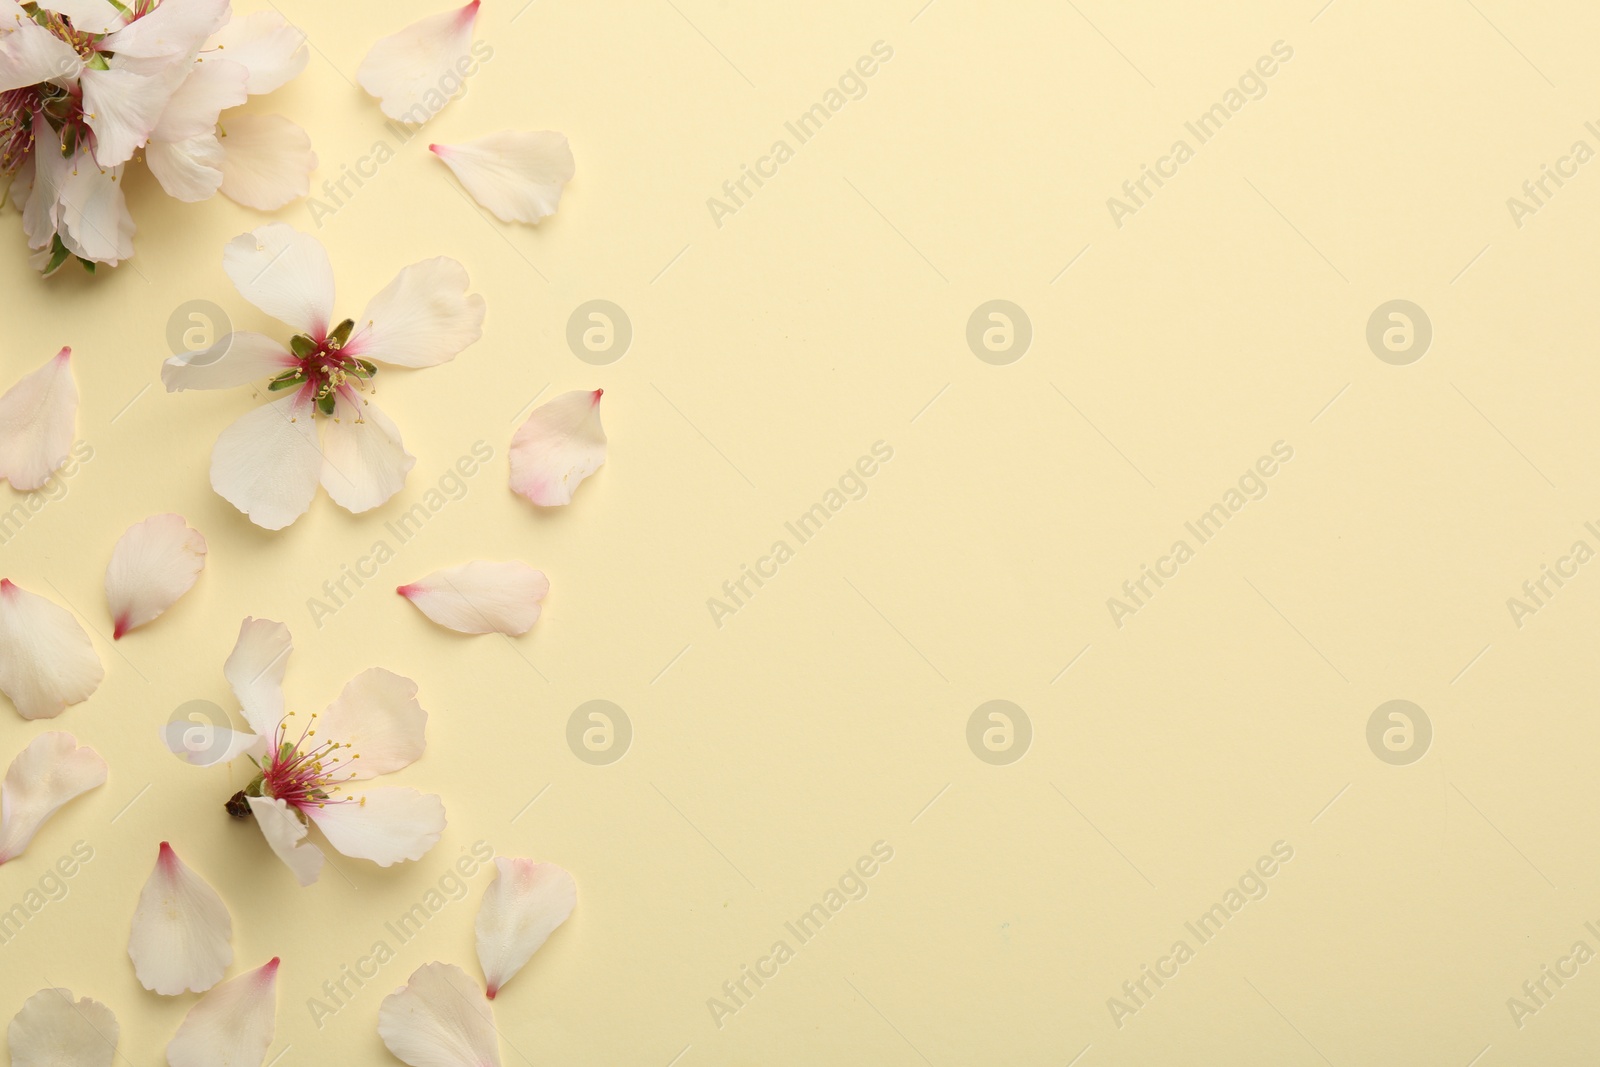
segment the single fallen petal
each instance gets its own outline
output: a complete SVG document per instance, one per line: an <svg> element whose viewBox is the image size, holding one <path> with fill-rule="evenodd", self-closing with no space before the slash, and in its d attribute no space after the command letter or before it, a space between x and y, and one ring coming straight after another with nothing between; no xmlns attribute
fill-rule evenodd
<svg viewBox="0 0 1600 1067"><path fill-rule="evenodd" d="M485 309L484 297L466 292L470 283L466 270L458 261L443 256L406 266L364 309L356 330L343 350L349 355L364 356L381 363L412 368L429 367L449 361L480 338Z"/></svg>
<svg viewBox="0 0 1600 1067"><path fill-rule="evenodd" d="M207 547L203 535L188 527L182 515L166 514L151 517L129 528L114 547L105 580L107 598L114 624L113 637L118 640L129 630L154 620L192 588L204 566Z"/></svg>
<svg viewBox="0 0 1600 1067"><path fill-rule="evenodd" d="M227 59L244 67L249 73L248 94L257 95L272 92L299 74L307 64L309 55L305 34L273 9L235 17L212 36L206 45L206 50L219 49Z"/></svg>
<svg viewBox="0 0 1600 1067"><path fill-rule="evenodd" d="M27 1000L9 1025L7 1033L11 1067L112 1067L121 1030L114 1014L105 1005L88 998L75 999L71 989L49 988L38 991Z"/></svg>
<svg viewBox="0 0 1600 1067"><path fill-rule="evenodd" d="M301 392L261 405L244 415L222 432L213 448L210 478L215 491L259 526L273 531L290 525L311 507L323 462L310 398Z"/></svg>
<svg viewBox="0 0 1600 1067"><path fill-rule="evenodd" d="M271 223L231 239L224 251L224 269L243 297L261 310L321 341L329 328L335 295L334 276L328 256L320 242L284 223Z"/></svg>
<svg viewBox="0 0 1600 1067"><path fill-rule="evenodd" d="M70 348L63 347L57 355L13 385L0 399L0 477L8 480L14 489L30 491L43 487L55 469L67 459L73 439L79 396L70 364Z"/></svg>
<svg viewBox="0 0 1600 1067"><path fill-rule="evenodd" d="M496 876L487 888L476 920L477 949L490 1000L529 960L551 935L570 915L576 903L576 886L572 875L557 865L520 858L496 857Z"/></svg>
<svg viewBox="0 0 1600 1067"><path fill-rule="evenodd" d="M577 486L605 462L606 440L598 409L603 390L596 389L591 392L577 391L567 393L534 410L513 437L510 452L510 485L514 491L540 506L564 505L570 502Z"/></svg>
<svg viewBox="0 0 1600 1067"><path fill-rule="evenodd" d="M438 113L460 87L461 76L456 64L471 57L473 28L480 0L473 0L462 8L430 16L376 42L360 65L355 76L363 89L380 101L380 110L390 118L420 125Z"/></svg>
<svg viewBox="0 0 1600 1067"><path fill-rule="evenodd" d="M425 615L439 625L468 634L501 633L515 635L523 634L540 618L540 601L548 594L549 584L543 573L519 561L498 562L474 561L466 564L438 571L416 581L397 587L397 592L408 599Z"/></svg>
<svg viewBox="0 0 1600 1067"><path fill-rule="evenodd" d="M142 889L133 918L128 951L141 985L156 993L172 996L188 991L205 992L221 980L233 958L231 941L232 925L228 909L214 889L185 865L166 841L161 843L155 868Z"/></svg>
<svg viewBox="0 0 1600 1067"><path fill-rule="evenodd" d="M276 956L260 968L240 975L207 992L189 1011L166 1049L169 1067L260 1067L272 1042L275 1031L276 1001L276 979L280 960Z"/></svg>
<svg viewBox="0 0 1600 1067"><path fill-rule="evenodd" d="M220 192L237 203L262 211L272 211L308 194L310 173L317 167L318 158L305 131L295 123L279 115L229 114L220 143L222 152Z"/></svg>
<svg viewBox="0 0 1600 1067"><path fill-rule="evenodd" d="M439 797L406 787L387 787L308 809L306 813L336 850L349 857L369 860L385 867L401 862L418 860L437 843L446 825L445 809Z"/></svg>
<svg viewBox="0 0 1600 1067"><path fill-rule="evenodd" d="M257 824L272 850L292 871L301 886L307 886L318 880L325 858L320 849L304 840L309 829L283 800L264 797L246 797Z"/></svg>
<svg viewBox="0 0 1600 1067"><path fill-rule="evenodd" d="M471 197L503 221L535 224L556 212L564 185L574 177L575 162L566 136L552 131L505 131L457 145L431 144L428 148L449 166Z"/></svg>
<svg viewBox="0 0 1600 1067"><path fill-rule="evenodd" d="M107 765L93 749L79 746L72 735L62 732L47 732L36 737L13 761L0 787L0 865L22 854L41 826L61 807L81 794L104 783L107 776Z"/></svg>
<svg viewBox="0 0 1600 1067"><path fill-rule="evenodd" d="M499 1067L501 1061L491 1007L473 980L462 969L451 964L432 962L416 969L405 986L384 998L379 1008L378 1033L391 1054L412 1067Z"/></svg>
<svg viewBox="0 0 1600 1067"><path fill-rule="evenodd" d="M25 719L54 718L69 705L84 701L94 692L104 677L104 670L87 634L71 613L43 597L25 591L7 579L0 579L0 692L4 692Z"/></svg>
<svg viewBox="0 0 1600 1067"><path fill-rule="evenodd" d="M235 646L224 665L224 674L240 703L242 713L256 734L271 735L284 716L285 707L282 686L292 645L291 634L285 624L272 620L247 617L243 620Z"/></svg>
<svg viewBox="0 0 1600 1067"><path fill-rule="evenodd" d="M337 699L313 723L319 738L347 745L360 759L346 761L340 771L355 780L364 780L398 770L421 758L425 749L425 732L428 715L417 700L418 687L414 681L382 668L371 668L349 680Z"/></svg>
<svg viewBox="0 0 1600 1067"><path fill-rule="evenodd" d="M352 513L360 513L385 503L403 488L407 474L415 464L415 458L405 449L398 428L378 407L356 394L354 400L341 393L336 396L334 418L324 422L320 479L330 498Z"/></svg>
<svg viewBox="0 0 1600 1067"><path fill-rule="evenodd" d="M299 361L276 340L260 333L241 331L226 334L208 347L168 358L162 365L161 380L170 393L189 389L222 389L246 385L269 378L298 365Z"/></svg>

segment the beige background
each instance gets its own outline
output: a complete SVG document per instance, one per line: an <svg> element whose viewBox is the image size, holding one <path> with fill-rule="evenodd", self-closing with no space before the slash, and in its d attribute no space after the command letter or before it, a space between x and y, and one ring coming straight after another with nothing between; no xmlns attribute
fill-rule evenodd
<svg viewBox="0 0 1600 1067"><path fill-rule="evenodd" d="M120 1016L126 1062L153 1065L188 1005L140 990L123 950L134 897L165 838L230 901L240 967L282 954L277 1063L392 1063L374 1032L380 998L433 958L476 969L471 924L486 874L404 946L385 931L475 841L564 864L580 882L579 910L497 1003L505 1062L672 1064L1539 1064L1588 1062L1600 1034L1600 963L1589 963L1519 1028L1506 1003L1600 924L1593 635L1600 618L1600 563L1587 566L1519 629L1505 603L1600 519L1592 267L1600 221L1600 163L1590 163L1519 229L1505 203L1600 121L1599 14L1577 2L1119 4L562 2L498 0L478 22L495 55L454 102L322 226L349 315L406 263L441 253L461 258L490 307L483 340L447 367L383 375L378 394L419 461L400 497L358 518L322 499L287 532L256 530L207 486L211 441L253 401L244 393L166 395L157 379L169 317L187 300L212 300L248 328L268 327L220 272L222 243L261 219L224 201L177 206L143 174L130 181L139 254L111 276L32 277L14 211L2 223L6 382L72 344L93 460L0 551L5 576L71 605L96 634L107 682L53 723L3 722L0 757L47 728L67 728L108 756L111 781L58 817L0 878L6 907L79 839L96 857L0 954L0 1015L50 982L106 1001ZM296 707L322 707L357 670L379 664L416 678L431 719L428 754L403 781L444 795L451 827L424 861L387 871L346 859L306 891L221 806L243 772L185 767L159 747L156 728L189 699L232 705L220 668L246 613L287 621L297 641L287 688ZM350 79L371 40L435 9L427 0L341 5L282 0L316 51L300 80L252 106L304 122L330 179L393 133ZM475 210L424 146L510 127L565 131L579 163L558 215L537 229L501 226ZM508 436L534 396L602 386L611 460L566 509L537 514L505 488ZM166 617L112 646L100 582L112 542L129 523L181 511L212 546L200 586ZM523 558L551 576L546 615L524 639L460 638L432 627L389 589L470 558ZM481 438L496 458L320 630L306 603ZM1280 439L1295 457L1120 630L1105 604ZM705 605L878 440L895 457L721 629ZM1121 229L1105 203L1280 40L1294 58ZM705 203L880 40L894 58L734 216L716 226ZM707 1005L880 839L895 858L720 1029ZM566 348L567 316L593 297L625 307L636 336L620 362L592 368ZM616 701L636 731L625 759L590 767L567 749L567 717L587 699ZM1368 315L1397 297L1424 307L1435 335L1421 361L1393 367L1367 349ZM972 309L998 297L1026 309L1034 342L1012 365L981 363L964 340ZM1421 760L1393 767L1368 750L1368 716L1396 697L1425 708L1435 736ZM988 699L1015 701L1033 724L1025 758L993 767L967 748L967 718ZM1208 945L1184 930L1280 840L1294 855ZM319 1031L305 1002L383 938L396 957ZM1106 1002L1182 937L1197 954L1119 1029ZM303 203L277 217L311 229Z"/></svg>

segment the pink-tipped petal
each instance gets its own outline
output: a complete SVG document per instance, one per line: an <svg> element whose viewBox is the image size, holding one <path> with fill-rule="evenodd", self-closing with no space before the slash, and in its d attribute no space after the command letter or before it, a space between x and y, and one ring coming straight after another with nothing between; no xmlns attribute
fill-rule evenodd
<svg viewBox="0 0 1600 1067"><path fill-rule="evenodd" d="M423 965L412 974L407 985L386 997L378 1008L378 1033L392 1055L412 1067L501 1067L498 1040L491 1008L476 984L459 966L436 962Z"/></svg>
<svg viewBox="0 0 1600 1067"><path fill-rule="evenodd" d="M390 365L417 368L433 366L449 361L480 338L485 311L484 297L467 292L470 282L466 270L458 261L443 256L408 265L365 308L345 351Z"/></svg>
<svg viewBox="0 0 1600 1067"><path fill-rule="evenodd" d="M240 704L243 716L258 735L271 735L284 715L285 707L282 685L292 644L290 632L285 624L272 620L246 617L242 622L235 646L224 665L224 674Z"/></svg>
<svg viewBox="0 0 1600 1067"><path fill-rule="evenodd" d="M520 858L496 857L496 876L486 889L476 921L477 950L491 999L520 971L551 935L570 915L576 903L576 886L572 875L557 865Z"/></svg>
<svg viewBox="0 0 1600 1067"><path fill-rule="evenodd" d="M335 296L333 271L325 249L315 238L284 223L271 223L231 239L224 251L224 270L244 297L262 311L320 340L327 334Z"/></svg>
<svg viewBox="0 0 1600 1067"><path fill-rule="evenodd" d="M112 1067L120 1034L120 1028L113 1012L103 1004L88 998L75 999L71 989L47 988L36 993L26 1001L6 1029L12 1067Z"/></svg>
<svg viewBox="0 0 1600 1067"><path fill-rule="evenodd" d="M352 678L335 701L318 718L315 726L319 738L349 745L351 751L361 757L346 763L342 772L355 780L368 779L404 768L422 756L426 746L425 733L428 715L418 702L416 682L382 668L371 668Z"/></svg>
<svg viewBox="0 0 1600 1067"><path fill-rule="evenodd" d="M503 221L537 224L542 219L556 212L564 187L575 175L575 162L566 136L552 131L505 131L460 144L429 147L455 174L460 183L476 201Z"/></svg>
<svg viewBox="0 0 1600 1067"><path fill-rule="evenodd" d="M325 857L319 848L305 841L308 829L295 812L282 799L259 797L246 797L259 828L271 849L290 869L302 887L312 884L318 880Z"/></svg>
<svg viewBox="0 0 1600 1067"><path fill-rule="evenodd" d="M466 7L429 16L375 43L356 71L356 79L365 91L379 99L381 111L390 118L420 126L438 113L461 86L458 64L471 59L473 29L478 7L476 0Z"/></svg>
<svg viewBox="0 0 1600 1067"><path fill-rule="evenodd" d="M214 490L259 526L273 531L290 525L310 508L324 462L310 398L298 393L261 405L242 416L221 433L213 449L210 478Z"/></svg>
<svg viewBox="0 0 1600 1067"><path fill-rule="evenodd" d="M199 999L189 1011L167 1048L169 1067L261 1067L273 1040L276 1020L276 981L279 960L275 958L260 968L240 975L212 989Z"/></svg>
<svg viewBox="0 0 1600 1067"><path fill-rule="evenodd" d="M361 796L350 797L347 801L310 808L306 813L336 850L345 856L368 860L385 867L401 862L418 860L436 845L446 825L445 809L439 797L407 787L388 787L372 790Z"/></svg>
<svg viewBox="0 0 1600 1067"><path fill-rule="evenodd" d="M0 787L0 865L22 854L42 825L60 808L76 797L104 783L108 768L98 753L86 746L80 747L72 735L62 732L47 732L36 737L12 762Z"/></svg>
<svg viewBox="0 0 1600 1067"><path fill-rule="evenodd" d="M522 562L474 561L466 564L438 571L399 588L400 593L413 603L424 615L441 626L468 634L498 633L519 635L529 630L541 615L540 601L548 594L549 584L544 574Z"/></svg>
<svg viewBox="0 0 1600 1067"><path fill-rule="evenodd" d="M116 543L105 578L107 600L114 623L114 638L120 639L127 631L154 620L192 588L204 566L207 548L204 536L189 527L181 515L168 514L151 517L129 528Z"/></svg>
<svg viewBox="0 0 1600 1067"><path fill-rule="evenodd" d="M535 409L513 437L510 452L510 485L514 491L540 506L555 506L569 504L577 486L606 461L606 439L599 415L600 390L569 392Z"/></svg>
<svg viewBox="0 0 1600 1067"><path fill-rule="evenodd" d="M318 158L305 131L294 122L275 114L259 115L242 113L229 115L220 143L222 150L220 191L228 198L244 206L263 211L275 210L307 194L311 172L317 167Z"/></svg>
<svg viewBox="0 0 1600 1067"><path fill-rule="evenodd" d="M70 705L86 700L101 683L105 673L88 635L69 611L8 581L0 583L0 692L4 692L25 719L53 718Z"/></svg>
<svg viewBox="0 0 1600 1067"><path fill-rule="evenodd" d="M170 997L187 991L204 992L220 982L233 958L231 942L232 924L228 909L212 887L185 865L168 843L162 842L155 867L143 888L132 921L128 950L138 979L145 988Z"/></svg>
<svg viewBox="0 0 1600 1067"><path fill-rule="evenodd" d="M63 347L56 356L15 383L0 399L0 477L8 480L14 489L31 492L45 485L51 475L68 457L73 440L79 396L70 361L70 349Z"/></svg>

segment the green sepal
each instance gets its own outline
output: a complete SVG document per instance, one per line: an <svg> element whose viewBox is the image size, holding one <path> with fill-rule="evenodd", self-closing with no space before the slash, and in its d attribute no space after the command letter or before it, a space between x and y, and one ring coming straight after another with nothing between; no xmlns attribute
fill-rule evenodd
<svg viewBox="0 0 1600 1067"><path fill-rule="evenodd" d="M89 260L82 257L77 257L78 261L86 272L92 275L96 273L97 265L94 261Z"/></svg>
<svg viewBox="0 0 1600 1067"><path fill-rule="evenodd" d="M312 338L304 334L292 336L290 343L291 350L298 358L307 358L316 352L318 346Z"/></svg>
<svg viewBox="0 0 1600 1067"><path fill-rule="evenodd" d="M331 391L319 395L316 402L319 410L325 415L332 416L335 410L335 402L334 395Z"/></svg>
<svg viewBox="0 0 1600 1067"><path fill-rule="evenodd" d="M347 342L354 327L354 320L348 318L340 323L335 328L328 336L329 345L333 348L341 348Z"/></svg>
<svg viewBox="0 0 1600 1067"><path fill-rule="evenodd" d="M62 241L59 235L53 235L53 241L51 258L42 273L47 277L53 274L65 261L69 257L70 253Z"/></svg>
<svg viewBox="0 0 1600 1067"><path fill-rule="evenodd" d="M268 387L270 391L279 391L297 386L305 381L302 371L296 369L286 371L271 380Z"/></svg>

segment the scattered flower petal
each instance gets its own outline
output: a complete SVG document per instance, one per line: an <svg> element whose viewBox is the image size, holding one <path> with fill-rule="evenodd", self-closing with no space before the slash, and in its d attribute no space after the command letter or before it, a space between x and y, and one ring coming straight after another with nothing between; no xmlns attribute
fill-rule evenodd
<svg viewBox="0 0 1600 1067"><path fill-rule="evenodd" d="M480 338L485 309L483 296L467 293L470 282L465 268L453 258L437 257L404 267L392 282L368 303L359 321L360 325L344 349L347 354L367 356L382 363L411 368L429 367L447 362Z"/></svg>
<svg viewBox="0 0 1600 1067"><path fill-rule="evenodd" d="M0 579L0 692L5 692L24 719L53 718L69 705L82 702L95 691L105 674L90 639L71 613L43 597L25 591L7 579Z"/></svg>
<svg viewBox="0 0 1600 1067"><path fill-rule="evenodd" d="M439 797L407 787L387 787L373 790L361 796L304 808L304 812L318 827L331 845L344 856L372 861L384 867L400 862L420 859L437 843L446 825L445 809Z"/></svg>
<svg viewBox="0 0 1600 1067"><path fill-rule="evenodd" d="M107 776L107 765L93 749L79 746L72 735L62 732L47 732L36 737L12 762L0 787L0 866L21 855L42 825L61 807L83 793L104 783Z"/></svg>
<svg viewBox="0 0 1600 1067"><path fill-rule="evenodd" d="M67 459L73 439L79 395L70 364L70 348L63 347L52 359L14 384L0 399L0 476L8 480L14 489L31 491L43 487L54 471Z"/></svg>
<svg viewBox="0 0 1600 1067"><path fill-rule="evenodd" d="M312 884L318 880L325 858L320 848L304 841L309 830L299 816L281 799L262 797L247 797L247 801L257 824L272 850L291 870L302 887Z"/></svg>
<svg viewBox="0 0 1600 1067"><path fill-rule="evenodd" d="M220 435L213 449L210 477L214 490L262 528L274 530L288 526L308 510L315 495L323 463L310 397L302 390L282 399L265 404L243 415Z"/></svg>
<svg viewBox="0 0 1600 1067"><path fill-rule="evenodd" d="M189 1011L166 1050L170 1067L260 1067L272 1042L275 1031L276 1001L276 976L280 960L276 956L262 967L238 976L207 992Z"/></svg>
<svg viewBox="0 0 1600 1067"><path fill-rule="evenodd" d="M567 393L534 410L513 437L510 452L510 485L514 491L541 507L569 504L576 487L605 462L606 440L598 409L603 390L596 389L591 392L577 391Z"/></svg>
<svg viewBox="0 0 1600 1067"><path fill-rule="evenodd" d="M121 1030L114 1015L105 1005L88 998L75 999L71 989L49 988L38 991L27 1000L9 1025L7 1033L11 1067L112 1067Z"/></svg>
<svg viewBox="0 0 1600 1067"><path fill-rule="evenodd" d="M415 464L415 458L404 447L397 427L378 407L355 394L348 397L342 392L336 395L334 418L325 421L322 442L321 483L335 503L354 513L361 513L385 503L403 488L407 474Z"/></svg>
<svg viewBox="0 0 1600 1067"><path fill-rule="evenodd" d="M410 1067L500 1067L501 1062L491 1006L479 993L478 985L459 967L435 961L422 966L412 974L406 986L384 998L379 1008L378 1033L391 1053Z"/></svg>
<svg viewBox="0 0 1600 1067"><path fill-rule="evenodd" d="M457 145L432 144L428 148L447 164L470 195L504 222L536 223L556 212L565 184L575 176L575 162L566 136L552 131L505 131Z"/></svg>
<svg viewBox="0 0 1600 1067"><path fill-rule="evenodd" d="M232 114L227 117L221 142L222 154L220 191L238 204L264 211L275 210L308 193L310 175L317 165L318 158L305 131L295 123L279 115Z"/></svg>
<svg viewBox="0 0 1600 1067"><path fill-rule="evenodd" d="M417 700L418 687L414 681L382 668L371 668L349 680L339 696L318 718L316 725L318 733L350 747L361 759L346 766L348 780L368 779L404 768L422 756L425 749L425 731L428 715Z"/></svg>
<svg viewBox="0 0 1600 1067"><path fill-rule="evenodd" d="M519 858L496 857L496 876L487 888L476 920L477 951L487 984L487 998L494 999L501 988L527 963L549 937L570 915L576 903L576 884L570 873L556 865Z"/></svg>
<svg viewBox="0 0 1600 1067"><path fill-rule="evenodd" d="M330 326L335 291L333 271L326 252L319 240L284 223L272 223L233 238L224 250L224 269L243 297L261 310L287 324L322 339Z"/></svg>
<svg viewBox="0 0 1600 1067"><path fill-rule="evenodd" d="M207 548L204 536L189 527L181 515L168 514L151 517L129 528L115 544L105 580L107 598L114 624L113 637L118 640L128 631L155 619L192 588L204 566Z"/></svg>
<svg viewBox="0 0 1600 1067"><path fill-rule="evenodd" d="M450 86L459 86L458 62L470 57L474 24L480 0L473 0L464 7L428 17L376 42L360 65L356 77L362 88L379 99L381 112L393 119L420 125L438 113L451 98Z"/></svg>
<svg viewBox="0 0 1600 1067"><path fill-rule="evenodd" d="M228 909L214 889L185 865L166 841L161 843L156 866L142 889L133 919L128 949L138 980L148 990L171 997L187 991L204 992L220 982L233 958L231 943L232 924Z"/></svg>
<svg viewBox="0 0 1600 1067"><path fill-rule="evenodd" d="M540 601L548 594L549 582L543 573L519 561L500 562L475 561L435 572L423 578L397 588L397 592L408 599L426 616L439 625L467 634L500 633L514 635L525 633L540 618Z"/></svg>

